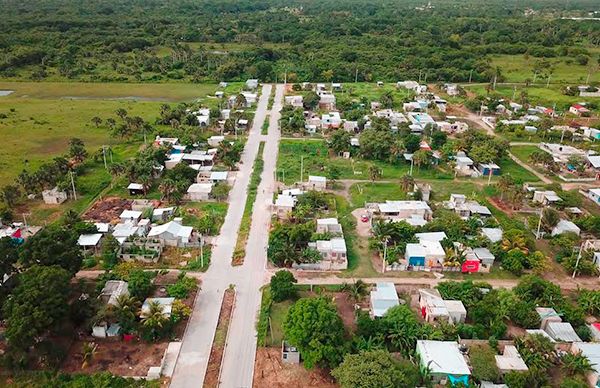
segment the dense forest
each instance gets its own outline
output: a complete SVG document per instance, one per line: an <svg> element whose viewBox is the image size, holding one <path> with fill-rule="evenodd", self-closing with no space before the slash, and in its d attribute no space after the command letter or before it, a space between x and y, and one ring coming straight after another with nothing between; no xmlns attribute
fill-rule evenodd
<svg viewBox="0 0 600 388"><path fill-rule="evenodd" d="M354 81L417 79L432 81L489 81L494 75L502 77L501 70L493 68L487 58L488 54L525 54L535 57L581 57L600 44L600 20L567 20L562 17L587 16L600 9L597 0L547 1L491 0L398 1L378 0L367 2L356 0L268 0L262 1L240 0L172 0L167 2L158 0L96 0L83 2L75 0L43 0L28 2L5 0L0 6L3 16L0 25L0 78L10 79L154 82L168 80L185 80L194 82L234 80L256 77L265 81L274 81L286 74L289 81Z"/></svg>

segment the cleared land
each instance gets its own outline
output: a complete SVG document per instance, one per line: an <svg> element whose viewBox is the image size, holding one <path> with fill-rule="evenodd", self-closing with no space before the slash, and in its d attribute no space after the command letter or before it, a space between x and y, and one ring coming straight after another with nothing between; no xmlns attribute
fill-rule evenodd
<svg viewBox="0 0 600 388"><path fill-rule="evenodd" d="M538 70L537 82L545 82L547 78L539 74L542 72L548 73L548 69L552 69L551 83L585 83L588 75L591 69L590 63L597 63L595 57L590 58L588 65L580 65L571 58L565 57L549 58L545 59L521 55L499 55L495 56L491 56L492 67L499 67L508 82L524 82L528 79L532 81L537 68ZM600 73L592 71L589 80L591 82L600 81Z"/></svg>

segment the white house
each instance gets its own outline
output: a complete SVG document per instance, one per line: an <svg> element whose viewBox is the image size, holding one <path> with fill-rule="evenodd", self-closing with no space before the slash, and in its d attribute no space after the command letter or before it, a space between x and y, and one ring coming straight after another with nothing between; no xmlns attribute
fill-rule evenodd
<svg viewBox="0 0 600 388"><path fill-rule="evenodd" d="M93 234L82 234L79 236L77 244L85 251L94 254L98 252L100 246L100 242L103 236L103 233L95 233Z"/></svg>
<svg viewBox="0 0 600 388"><path fill-rule="evenodd" d="M187 192L188 198L192 201L205 201L209 199L212 191L213 185L212 183L194 183L188 188Z"/></svg>
<svg viewBox="0 0 600 388"><path fill-rule="evenodd" d="M45 204L57 205L62 203L66 201L67 199L67 194L65 191L61 191L56 187L50 190L43 190L42 193L42 198Z"/></svg>
<svg viewBox="0 0 600 388"><path fill-rule="evenodd" d="M249 79L245 82L246 88L248 88L250 90L254 90L258 88L259 81L257 80L259 79Z"/></svg>
<svg viewBox="0 0 600 388"><path fill-rule="evenodd" d="M290 105L294 107L302 108L303 106L303 96L301 95L295 95L291 96L285 96L285 103L286 105Z"/></svg>
<svg viewBox="0 0 600 388"><path fill-rule="evenodd" d="M319 105L319 109L326 110L335 110L336 98L333 94L328 93L321 93L320 96Z"/></svg>
<svg viewBox="0 0 600 388"><path fill-rule="evenodd" d="M472 159L467 156L464 152L458 152L455 158L456 165L455 168L456 174L460 176L472 176L476 173L473 168L474 163Z"/></svg>
<svg viewBox="0 0 600 388"><path fill-rule="evenodd" d="M586 116L590 114L590 110L588 109L584 106L580 104L574 104L569 108L569 112L575 115L580 116Z"/></svg>
<svg viewBox="0 0 600 388"><path fill-rule="evenodd" d="M420 313L423 319L430 323L439 322L446 322L452 324L456 324L465 322L467 313L465 308L462 302L458 300L444 300L437 289L419 289L419 305Z"/></svg>
<svg viewBox="0 0 600 388"><path fill-rule="evenodd" d="M482 228L481 231L482 235L486 237L493 243L497 242L502 240L503 232L501 228Z"/></svg>
<svg viewBox="0 0 600 388"><path fill-rule="evenodd" d="M577 235L581 234L580 233L580 229L577 225L570 221L565 219L561 219L558 223L552 230L551 235L553 236L558 235L569 232L574 233Z"/></svg>
<svg viewBox="0 0 600 388"><path fill-rule="evenodd" d="M225 139L224 136L213 136L209 137L207 142L209 146L214 147L216 147Z"/></svg>
<svg viewBox="0 0 600 388"><path fill-rule="evenodd" d="M370 294L371 314L372 317L382 317L392 307L399 305L399 298L394 283L388 282L378 282Z"/></svg>
<svg viewBox="0 0 600 388"><path fill-rule="evenodd" d="M381 217L386 220L393 221L405 221L414 226L421 226L427 223L432 217L432 211L428 204L424 201L407 200L399 201L391 201L389 200L384 203L380 203L366 204L366 207L372 211L376 215Z"/></svg>
<svg viewBox="0 0 600 388"><path fill-rule="evenodd" d="M193 227L189 226L184 226L176 221L170 221L170 222L152 227L147 237L152 237L161 241L164 245L171 246L185 246L192 242L193 234Z"/></svg>
<svg viewBox="0 0 600 388"><path fill-rule="evenodd" d="M454 210L461 218L466 219L473 216L487 217L491 216L491 212L486 206L481 205L477 201L467 200L465 195L461 194L450 194L450 200L443 203L443 204L447 209Z"/></svg>
<svg viewBox="0 0 600 388"><path fill-rule="evenodd" d="M282 219L287 217L292 212L297 200L294 196L288 195L279 194L276 199L274 205L275 211L277 218Z"/></svg>
<svg viewBox="0 0 600 388"><path fill-rule="evenodd" d="M458 383L462 383L467 387L469 383L470 369L464 355L460 350L457 342L451 341L441 341L417 340L416 353L419 357L420 366L422 370L428 369L430 375L435 382L447 381L454 385Z"/></svg>
<svg viewBox="0 0 600 388"><path fill-rule="evenodd" d="M321 191L325 189L326 189L327 181L326 177L322 176L316 176L310 175L308 179L307 185L308 189L312 190Z"/></svg>
<svg viewBox="0 0 600 388"><path fill-rule="evenodd" d="M541 191L543 190L535 190L534 193L533 198L533 202L540 203L544 205L554 204L559 202L563 200L553 191L549 190Z"/></svg>
<svg viewBox="0 0 600 388"><path fill-rule="evenodd" d="M600 188L595 188L584 191L583 190L584 195L585 195L596 204L599 205L600 205Z"/></svg>
<svg viewBox="0 0 600 388"><path fill-rule="evenodd" d="M125 223L129 222L130 223L136 224L140 221L142 216L142 212L140 211L129 210L125 210L120 214L120 218L121 222Z"/></svg>

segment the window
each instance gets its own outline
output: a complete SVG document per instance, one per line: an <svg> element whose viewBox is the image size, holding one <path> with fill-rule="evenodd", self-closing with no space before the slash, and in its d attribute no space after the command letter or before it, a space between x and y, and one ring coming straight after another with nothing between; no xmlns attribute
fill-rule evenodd
<svg viewBox="0 0 600 388"><path fill-rule="evenodd" d="M285 361L288 357L287 358L288 354L286 353L283 354L283 358Z"/></svg>

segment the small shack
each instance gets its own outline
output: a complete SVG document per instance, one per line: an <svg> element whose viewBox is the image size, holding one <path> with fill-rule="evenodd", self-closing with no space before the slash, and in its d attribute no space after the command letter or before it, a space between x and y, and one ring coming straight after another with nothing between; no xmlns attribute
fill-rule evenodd
<svg viewBox="0 0 600 388"><path fill-rule="evenodd" d="M299 364L300 362L300 354L297 348L288 344L286 341L282 341L282 359L283 363L294 364Z"/></svg>

